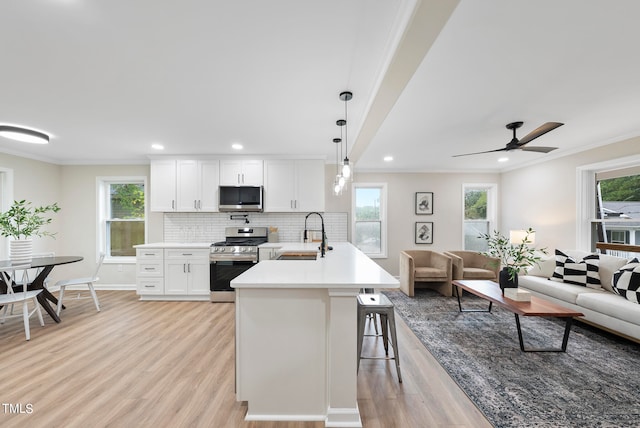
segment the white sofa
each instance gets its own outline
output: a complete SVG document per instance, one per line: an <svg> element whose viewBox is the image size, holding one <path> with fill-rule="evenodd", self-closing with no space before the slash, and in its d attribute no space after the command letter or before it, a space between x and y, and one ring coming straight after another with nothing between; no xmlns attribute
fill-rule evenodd
<svg viewBox="0 0 640 428"><path fill-rule="evenodd" d="M603 329L640 342L640 304L628 300L624 297L615 293L612 286L613 273L626 264L628 260L623 258L608 255L600 254L599 263L599 275L601 283L601 288L591 288L550 279L555 269L556 261L555 255L550 255L537 266L529 270L526 275L519 275L518 281L519 286L529 291L534 295L548 300L583 313L584 317L578 319ZM581 251L563 251L577 261L589 254Z"/></svg>

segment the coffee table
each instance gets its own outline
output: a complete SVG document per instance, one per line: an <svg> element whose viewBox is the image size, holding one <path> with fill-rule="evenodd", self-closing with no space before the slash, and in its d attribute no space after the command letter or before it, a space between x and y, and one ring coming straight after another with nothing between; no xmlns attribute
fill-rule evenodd
<svg viewBox="0 0 640 428"><path fill-rule="evenodd" d="M514 313L515 317L519 342L521 351L526 352L566 352L566 349L573 318L584 314L531 295L531 302L515 301L504 296L498 284L492 281L480 280L454 280L453 283L458 302L460 312L490 312L494 303ZM521 314L522 316L555 317L560 318L565 320L565 329L561 348L525 348L521 330L520 319ZM477 296L489 301L489 308L485 310L462 309L461 297L457 287L467 291Z"/></svg>

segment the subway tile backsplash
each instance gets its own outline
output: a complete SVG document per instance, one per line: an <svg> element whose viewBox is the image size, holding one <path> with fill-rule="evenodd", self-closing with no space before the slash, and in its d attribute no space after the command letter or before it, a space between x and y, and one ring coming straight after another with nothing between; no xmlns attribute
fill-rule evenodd
<svg viewBox="0 0 640 428"><path fill-rule="evenodd" d="M280 242L300 242L304 231L305 217L308 213L247 213L248 224L243 220L231 220L231 214L235 218L241 216L238 214L224 213L164 213L164 242L216 242L225 240L225 226L246 227L257 226L278 228L278 237ZM348 212L324 212L323 215L328 242L343 242L348 240ZM313 215L307 219L307 229L312 230L321 230L320 217Z"/></svg>

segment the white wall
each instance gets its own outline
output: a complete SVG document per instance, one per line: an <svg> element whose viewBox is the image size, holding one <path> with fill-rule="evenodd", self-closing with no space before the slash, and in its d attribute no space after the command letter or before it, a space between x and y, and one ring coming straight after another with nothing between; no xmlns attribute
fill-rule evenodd
<svg viewBox="0 0 640 428"><path fill-rule="evenodd" d="M464 183L499 183L499 174L489 173L484 174L426 173L357 173L354 182L371 183L387 183L388 247L388 258L374 260L392 275L399 275L399 252L408 249L425 249L437 251L462 249L462 187ZM415 192L434 192L433 215L415 215L415 196ZM417 221L434 222L433 244L415 244L414 226ZM344 195L345 199L351 197Z"/></svg>
<svg viewBox="0 0 640 428"><path fill-rule="evenodd" d="M536 230L536 246L545 247L552 252L556 248L572 249L577 248L576 225L576 202L577 194L576 181L577 177L576 168L594 163L636 155L640 152L640 137L612 144L572 155L503 173L501 177L501 231L531 227Z"/></svg>

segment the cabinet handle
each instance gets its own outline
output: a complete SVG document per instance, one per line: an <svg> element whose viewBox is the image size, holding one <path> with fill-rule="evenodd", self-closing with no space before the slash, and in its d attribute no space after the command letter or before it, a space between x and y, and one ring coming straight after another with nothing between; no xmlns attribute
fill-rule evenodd
<svg viewBox="0 0 640 428"><path fill-rule="evenodd" d="M238 172L237 179L237 183L240 184L241 184L240 175Z"/></svg>
<svg viewBox="0 0 640 428"><path fill-rule="evenodd" d="M175 209L175 200L172 200L172 209Z"/></svg>
<svg viewBox="0 0 640 428"><path fill-rule="evenodd" d="M145 256L155 256L155 253L144 253Z"/></svg>
<svg viewBox="0 0 640 428"><path fill-rule="evenodd" d="M155 288L155 286L153 285L145 285L145 288Z"/></svg>
<svg viewBox="0 0 640 428"><path fill-rule="evenodd" d="M199 208L197 206L197 200L194 200L194 209L195 209Z"/></svg>
<svg viewBox="0 0 640 428"><path fill-rule="evenodd" d="M201 209L201 200L198 200L198 209Z"/></svg>
<svg viewBox="0 0 640 428"><path fill-rule="evenodd" d="M190 268L190 264L191 263L187 264L187 272L190 273L191 272Z"/></svg>
<svg viewBox="0 0 640 428"><path fill-rule="evenodd" d="M186 273L186 264L183 264L183 273Z"/></svg>
<svg viewBox="0 0 640 428"><path fill-rule="evenodd" d="M245 181L244 174L245 173L242 173L242 181L243 185Z"/></svg>
<svg viewBox="0 0 640 428"><path fill-rule="evenodd" d="M143 269L147 271L152 271L156 269L151 267L147 267Z"/></svg>
<svg viewBox="0 0 640 428"><path fill-rule="evenodd" d="M183 256L191 256L194 254L190 253L182 253Z"/></svg>

